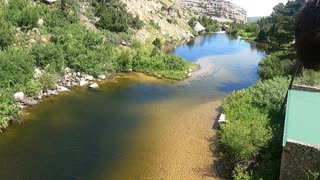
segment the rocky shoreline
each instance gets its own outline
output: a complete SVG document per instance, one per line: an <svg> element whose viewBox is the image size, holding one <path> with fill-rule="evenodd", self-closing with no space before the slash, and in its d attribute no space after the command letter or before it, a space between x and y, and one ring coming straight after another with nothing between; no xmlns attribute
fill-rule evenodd
<svg viewBox="0 0 320 180"><path fill-rule="evenodd" d="M83 74L79 72L75 72L69 68L65 68L64 70L65 74L57 77L55 88L44 90L43 90L35 97L27 97L24 92L17 92L14 94L14 98L18 106L23 109L24 108L28 106L30 106L37 105L43 98L48 97L52 95L57 95L62 92L67 92L71 90L72 88L77 87L87 86L94 89L99 88L99 86L97 82L100 82L110 78L115 74L112 73L107 75L101 74L96 77L90 76L92 75ZM40 68L36 68L34 74L34 79L38 79L43 75L44 71L39 69Z"/></svg>
<svg viewBox="0 0 320 180"><path fill-rule="evenodd" d="M111 73L106 75L104 74L99 75L96 77L78 72L74 72L71 68L65 68L65 74L58 77L56 83L55 88L50 89L41 91L38 96L34 97L27 97L23 91L14 93L14 98L16 102L16 105L23 109L29 106L33 106L38 104L45 98L54 95L58 95L62 92L67 92L71 91L75 87L81 87L88 86L88 88L95 89L99 88L98 82L102 83L116 75L115 73ZM155 77L159 79L165 78L166 79L171 79L160 74L153 74L148 72L142 71L137 71L138 73L142 73L148 76ZM195 69L190 69L186 71L187 75L184 79L192 77L193 73L201 68L199 64ZM35 69L34 78L36 79L40 78L44 72L38 68ZM129 69L125 72L129 73L133 72L133 69ZM177 80L176 78L172 80Z"/></svg>

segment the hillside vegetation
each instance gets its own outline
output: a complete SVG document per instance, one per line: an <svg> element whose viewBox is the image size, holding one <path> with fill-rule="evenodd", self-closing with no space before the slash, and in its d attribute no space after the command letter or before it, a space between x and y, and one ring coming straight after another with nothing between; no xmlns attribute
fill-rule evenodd
<svg viewBox="0 0 320 180"><path fill-rule="evenodd" d="M138 14L133 14L128 11L126 5L120 1L114 0L100 0L88 1L62 0L52 3L36 0L10 0L5 2L0 2L0 111L0 131L7 127L10 121L16 117L20 111L13 96L17 92L23 92L29 102L33 105L34 100L57 91L57 83L65 82L65 77L74 76L78 79L84 77L92 78L104 77L117 72L138 71L161 77L176 79L182 79L188 76L190 69L195 69L196 65L189 63L177 56L161 53L161 48L163 39L153 36L142 42L135 38L137 33L146 28L146 22L141 20ZM81 84L81 82L76 81L69 83L68 87Z"/></svg>
<svg viewBox="0 0 320 180"><path fill-rule="evenodd" d="M223 159L226 166L226 173L236 179L279 179L282 144L281 146L285 116L285 112L281 111L281 107L289 84L289 79L293 73L296 62L296 55L293 44L294 38L294 25L295 17L302 5L296 2L290 1L285 5L281 3L274 7L272 15L269 17L263 18L255 24L240 25L232 24L231 26L236 32L245 31L250 26L255 26L258 31L254 30L253 40L269 44L268 52L268 56L261 60L259 64L259 73L261 80L255 85L249 88L231 93L223 103L223 111L226 115L227 123L221 126L220 135L221 150ZM295 83L312 86L320 86L320 73L310 70L302 69L298 74Z"/></svg>

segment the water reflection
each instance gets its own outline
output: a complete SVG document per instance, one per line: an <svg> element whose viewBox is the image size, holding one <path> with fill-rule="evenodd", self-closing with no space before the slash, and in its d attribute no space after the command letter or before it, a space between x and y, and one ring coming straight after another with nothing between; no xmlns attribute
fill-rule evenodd
<svg viewBox="0 0 320 180"><path fill-rule="evenodd" d="M181 56L186 59L193 62L197 61L199 58L214 55L230 55L238 53L244 49L250 49L252 45L253 54L263 54L263 51L258 51L255 47L254 49L255 44L251 44L247 42L236 36L230 36L225 34L219 33L215 33L211 34L208 34L204 36L199 36L197 37L193 40L171 51L173 52L170 52L178 55Z"/></svg>

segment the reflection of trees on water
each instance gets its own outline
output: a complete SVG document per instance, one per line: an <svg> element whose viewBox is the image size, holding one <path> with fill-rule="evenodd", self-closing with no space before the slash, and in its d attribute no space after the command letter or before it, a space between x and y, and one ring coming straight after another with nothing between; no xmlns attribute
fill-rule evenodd
<svg viewBox="0 0 320 180"><path fill-rule="evenodd" d="M268 44L262 43L251 42L250 45L251 52L252 51L257 51L259 53L264 53L266 50L268 46L266 45Z"/></svg>
<svg viewBox="0 0 320 180"><path fill-rule="evenodd" d="M203 46L205 42L204 39L205 39L204 36L198 36L194 38L195 39L187 43L187 45L189 48L190 49L196 45Z"/></svg>
<svg viewBox="0 0 320 180"><path fill-rule="evenodd" d="M238 39L238 36L236 35L227 35L227 37L229 41L233 41Z"/></svg>

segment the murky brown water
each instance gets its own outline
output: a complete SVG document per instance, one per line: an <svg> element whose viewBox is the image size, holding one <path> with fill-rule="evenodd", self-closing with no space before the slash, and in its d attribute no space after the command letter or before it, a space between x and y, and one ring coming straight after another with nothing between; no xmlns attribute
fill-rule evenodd
<svg viewBox="0 0 320 180"><path fill-rule="evenodd" d="M192 45L181 46L174 53L182 55L188 55L188 51L193 52L188 60L195 61L201 65L201 69L193 74L193 77L181 82L157 79L136 73L128 74L120 74L102 85L98 91L80 88L58 96L51 97L39 105L28 109L29 115L24 116L25 123L12 125L0 137L0 179L98 179L216 179L216 173L212 165L216 157L210 150L210 144L215 132L212 128L216 114L216 110L227 93L233 90L249 86L257 80L256 71L258 62L263 55L251 45L238 39L231 39L223 34L212 34L196 40Z"/></svg>

